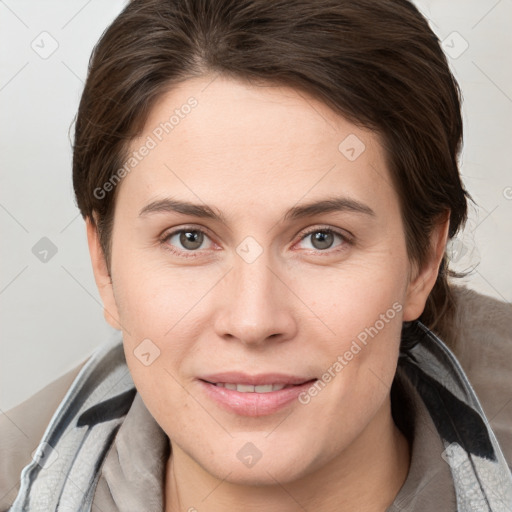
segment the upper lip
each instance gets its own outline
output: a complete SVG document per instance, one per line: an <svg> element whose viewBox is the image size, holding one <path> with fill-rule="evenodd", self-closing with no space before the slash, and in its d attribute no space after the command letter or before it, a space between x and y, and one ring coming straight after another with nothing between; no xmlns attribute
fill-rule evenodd
<svg viewBox="0 0 512 512"><path fill-rule="evenodd" d="M293 385L301 384L317 379L314 377L309 377L289 375L278 373L270 373L251 375L241 372L223 372L200 377L200 379L211 383L223 383L258 385L272 384Z"/></svg>

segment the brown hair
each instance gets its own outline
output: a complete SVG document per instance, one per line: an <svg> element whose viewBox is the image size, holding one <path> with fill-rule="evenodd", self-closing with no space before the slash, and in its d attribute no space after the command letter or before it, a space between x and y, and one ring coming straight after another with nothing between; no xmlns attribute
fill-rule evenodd
<svg viewBox="0 0 512 512"><path fill-rule="evenodd" d="M114 205L117 187L103 197L95 193L123 167L130 141L140 132L155 101L175 84L192 77L215 73L238 79L290 86L312 95L352 122L378 132L386 150L390 172L400 200L409 257L420 265L428 254L431 229L446 212L450 212L449 236L453 237L466 220L468 196L461 182L457 161L462 142L462 125L459 87L451 73L438 39L414 5L405 0L135 0L125 8L104 33L94 49L76 120L73 161L73 181L78 206L84 218L96 213L99 236L109 270ZM420 320L443 337L453 309L453 301L448 284L447 255Z"/></svg>

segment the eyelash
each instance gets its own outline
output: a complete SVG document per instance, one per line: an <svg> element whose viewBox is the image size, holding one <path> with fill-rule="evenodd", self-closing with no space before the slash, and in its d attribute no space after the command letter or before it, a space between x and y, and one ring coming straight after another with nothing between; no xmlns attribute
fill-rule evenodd
<svg viewBox="0 0 512 512"><path fill-rule="evenodd" d="M354 245L354 240L352 236L329 227L316 227L302 233L301 232L299 241L302 241L312 234L318 232L336 235L342 239L342 245L335 249L317 250L311 249L307 251L313 251L318 254L325 254L330 255L345 250L347 245ZM192 258L199 257L201 250L189 251L185 251L177 250L167 242L173 236L180 233L191 231L202 233L208 237L208 233L202 229L191 226L189 227L186 226L179 229L165 233L159 240L161 245L167 250L176 255L187 258Z"/></svg>

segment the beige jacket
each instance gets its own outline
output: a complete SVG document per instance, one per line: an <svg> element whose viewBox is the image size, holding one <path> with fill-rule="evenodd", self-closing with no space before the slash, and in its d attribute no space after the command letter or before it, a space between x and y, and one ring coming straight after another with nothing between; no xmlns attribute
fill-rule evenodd
<svg viewBox="0 0 512 512"><path fill-rule="evenodd" d="M512 468L512 335L509 327L512 323L512 306L461 287L456 287L457 313L453 331L455 343L455 352L478 396L502 449L508 463ZM0 416L0 511L7 510L17 494L19 487L19 477L22 469L31 459L31 454L36 448L52 416L73 380L83 365L82 363L21 404ZM143 404L136 400L135 405L143 408ZM99 487L98 494L104 492Z"/></svg>

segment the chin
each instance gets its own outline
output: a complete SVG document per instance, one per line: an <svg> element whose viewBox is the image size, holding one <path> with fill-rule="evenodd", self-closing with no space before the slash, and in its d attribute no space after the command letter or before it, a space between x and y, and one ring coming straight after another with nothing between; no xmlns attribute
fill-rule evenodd
<svg viewBox="0 0 512 512"><path fill-rule="evenodd" d="M307 467L302 468L294 465L291 469L291 464L289 461L281 460L281 464L266 465L261 461L255 466L251 468L241 468L240 465L232 464L231 467L225 466L219 469L222 473L215 472L214 476L220 479L235 485L250 486L275 486L278 481L282 486L293 482L308 474Z"/></svg>
<svg viewBox="0 0 512 512"><path fill-rule="evenodd" d="M309 454L304 452L304 441L297 443L288 450L276 439L275 445L267 439L264 444L260 437L254 437L254 442L250 440L251 436L244 436L244 441L235 438L228 446L222 447L222 453L213 453L207 460L203 460L202 454L191 454L192 456L199 455L196 460L206 471L220 480L239 485L262 486L276 486L276 481L283 485L300 479L314 470L315 462L321 466L320 455Z"/></svg>

